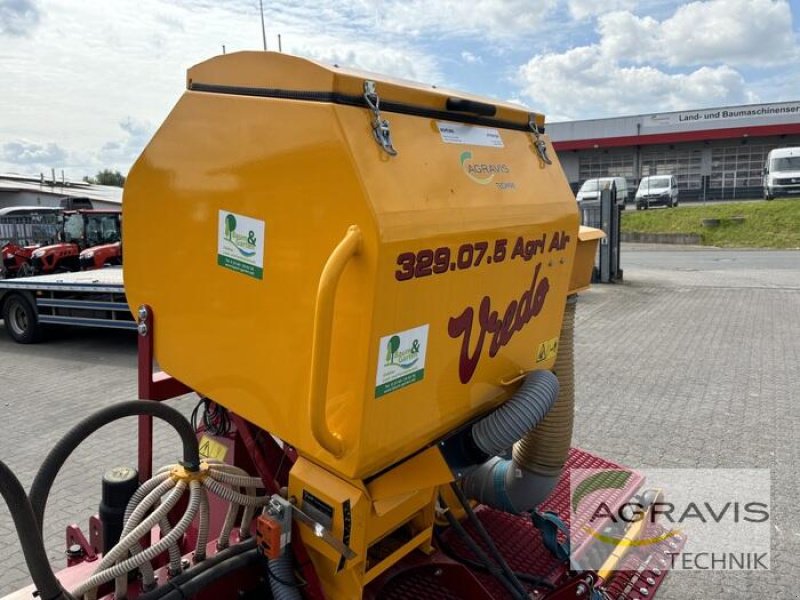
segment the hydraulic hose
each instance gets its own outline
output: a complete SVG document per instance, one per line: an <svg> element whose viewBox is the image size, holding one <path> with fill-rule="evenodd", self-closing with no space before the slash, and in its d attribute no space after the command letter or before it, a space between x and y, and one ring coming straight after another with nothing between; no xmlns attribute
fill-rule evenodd
<svg viewBox="0 0 800 600"><path fill-rule="evenodd" d="M90 435L105 425L125 417L148 415L161 419L171 425L180 435L183 445L183 465L187 470L195 471L199 468L200 462L198 441L193 428L188 420L178 411L163 403L145 400L134 400L120 403L104 408L78 423L55 445L42 464L32 484L29 496L35 519L41 534L45 509L50 490L57 475L64 463L74 450Z"/></svg>
<svg viewBox="0 0 800 600"><path fill-rule="evenodd" d="M468 518L474 529L478 534L492 558L498 565L508 580L517 590L522 592L523 597L527 596L527 590L522 585L514 572L510 567L505 558L499 550L481 522L477 517L470 503L463 493L457 482L452 482L451 487L462 508L466 513Z"/></svg>
<svg viewBox="0 0 800 600"><path fill-rule="evenodd" d="M15 526L30 574L39 596L43 600L75 600L60 584L50 565L34 512L22 486L18 479L5 463L0 460L0 493L7 504Z"/></svg>
<svg viewBox="0 0 800 600"><path fill-rule="evenodd" d="M279 557L275 559L270 559L268 564L270 589L272 593L274 600L302 600L301 594L295 582L295 577L292 562L292 555L288 544Z"/></svg>
<svg viewBox="0 0 800 600"><path fill-rule="evenodd" d="M184 600L192 597L215 581L224 576L252 565L259 561L261 557L256 547L255 539L251 539L223 550L183 573L170 579L168 585L164 585L138 596L139 600Z"/></svg>
<svg viewBox="0 0 800 600"><path fill-rule="evenodd" d="M506 589L514 600L525 600L527 593L519 589L513 580L508 579L506 574L501 567L492 562L481 546L467 533L463 526L453 514L442 498L440 497L440 503L444 508L444 515L450 526L464 543L469 550L478 560Z"/></svg>

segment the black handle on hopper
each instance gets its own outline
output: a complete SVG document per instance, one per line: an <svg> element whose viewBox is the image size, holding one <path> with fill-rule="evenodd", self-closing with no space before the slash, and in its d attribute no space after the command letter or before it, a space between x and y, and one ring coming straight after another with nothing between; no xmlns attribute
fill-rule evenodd
<svg viewBox="0 0 800 600"><path fill-rule="evenodd" d="M467 113L483 116L492 117L496 115L497 109L495 105L459 98L451 97L446 100L446 107L448 111Z"/></svg>

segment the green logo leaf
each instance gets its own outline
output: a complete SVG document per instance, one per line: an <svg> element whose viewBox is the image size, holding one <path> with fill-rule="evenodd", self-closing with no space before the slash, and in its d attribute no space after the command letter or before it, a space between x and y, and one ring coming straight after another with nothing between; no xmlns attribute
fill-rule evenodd
<svg viewBox="0 0 800 600"><path fill-rule="evenodd" d="M228 214L225 219L225 238L230 239L232 234L235 230L237 225L235 216L232 214Z"/></svg>

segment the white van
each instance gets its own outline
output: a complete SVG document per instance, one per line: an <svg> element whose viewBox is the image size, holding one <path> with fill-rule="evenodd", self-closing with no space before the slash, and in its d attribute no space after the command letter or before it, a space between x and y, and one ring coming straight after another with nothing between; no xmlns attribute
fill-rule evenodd
<svg viewBox="0 0 800 600"><path fill-rule="evenodd" d="M768 154L764 169L763 188L764 200L770 200L779 197L786 197L800 194L800 147L773 149Z"/></svg>
<svg viewBox="0 0 800 600"><path fill-rule="evenodd" d="M636 193L635 200L637 210L646 209L652 206L663 205L669 208L678 206L678 190L676 178L671 175L657 175L653 176L647 176L642 178Z"/></svg>
<svg viewBox="0 0 800 600"><path fill-rule="evenodd" d="M604 177L589 179L584 182L576 195L576 199L579 204L585 201L599 201L601 191L611 188L612 182L616 188L616 203L624 211L629 192L626 178L622 177Z"/></svg>

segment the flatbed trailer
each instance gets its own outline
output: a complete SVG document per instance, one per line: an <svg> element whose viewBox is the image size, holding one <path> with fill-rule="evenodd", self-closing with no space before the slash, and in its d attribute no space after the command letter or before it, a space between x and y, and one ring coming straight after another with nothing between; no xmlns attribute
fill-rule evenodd
<svg viewBox="0 0 800 600"><path fill-rule="evenodd" d="M122 267L109 267L98 270L44 275L6 280L0 280L0 311L9 335L18 343L34 343L41 340L44 325L64 325L135 330L136 324L126 301Z"/></svg>

